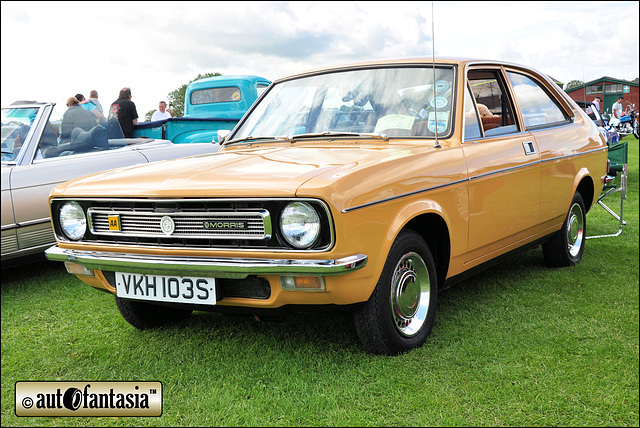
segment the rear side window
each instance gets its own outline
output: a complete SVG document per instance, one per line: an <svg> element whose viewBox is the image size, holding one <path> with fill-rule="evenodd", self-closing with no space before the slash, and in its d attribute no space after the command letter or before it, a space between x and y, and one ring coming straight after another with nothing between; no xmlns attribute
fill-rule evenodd
<svg viewBox="0 0 640 428"><path fill-rule="evenodd" d="M556 102L543 88L540 84L529 77L515 72L507 72L508 77L514 90L516 98L519 104L523 117L525 128L530 130L560 125L567 122L568 118L562 109L558 106Z"/></svg>

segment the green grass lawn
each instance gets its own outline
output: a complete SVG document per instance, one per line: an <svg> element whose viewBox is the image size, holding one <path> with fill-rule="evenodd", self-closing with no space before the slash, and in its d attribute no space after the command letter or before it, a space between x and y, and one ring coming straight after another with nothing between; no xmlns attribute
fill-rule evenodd
<svg viewBox="0 0 640 428"><path fill-rule="evenodd" d="M2 368L2 426L494 426L639 426L638 141L630 137L629 190L625 208L626 227L620 237L588 240L584 258L578 266L565 269L544 268L541 249L532 249L441 294L436 324L427 343L419 349L393 358L366 355L358 340L349 315L341 314L291 316L279 323L259 323L252 319L200 312L178 325L142 332L133 328L120 316L112 296L91 289L66 272L62 264L46 262L2 272ZM40 418L18 417L14 414L15 381L117 381L162 381L164 390L162 416L145 418ZM587 215L589 234L617 231L616 221L598 206Z"/></svg>

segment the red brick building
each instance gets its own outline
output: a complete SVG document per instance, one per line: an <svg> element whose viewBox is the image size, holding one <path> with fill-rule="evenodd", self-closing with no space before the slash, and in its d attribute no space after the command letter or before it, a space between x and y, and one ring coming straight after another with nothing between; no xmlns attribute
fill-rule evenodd
<svg viewBox="0 0 640 428"><path fill-rule="evenodd" d="M597 95L602 99L601 108L603 113L610 114L613 105L617 100L619 96L624 96L623 106L625 110L630 106L635 104L636 110L640 109L639 90L639 85L637 77L634 81L621 80L605 76L565 91L573 100L588 101L592 101Z"/></svg>

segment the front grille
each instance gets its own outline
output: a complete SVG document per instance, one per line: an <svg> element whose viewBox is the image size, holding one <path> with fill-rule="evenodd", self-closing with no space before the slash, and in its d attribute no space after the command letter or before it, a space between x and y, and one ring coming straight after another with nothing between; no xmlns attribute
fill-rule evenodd
<svg viewBox="0 0 640 428"><path fill-rule="evenodd" d="M146 199L142 198L104 199L81 199L74 199L87 214L88 230L81 242L142 247L237 250L272 250L285 251L294 250L284 239L276 226L281 212L289 202L303 200L314 206L321 218L321 235L310 251L325 251L333 245L333 229L328 206L319 200L298 198L232 199ZM54 214L53 224L57 239L68 240L61 229L57 215L62 205L70 199L62 198L52 200L51 209Z"/></svg>
<svg viewBox="0 0 640 428"><path fill-rule="evenodd" d="M163 213L131 212L120 210L114 210L106 211L90 209L88 213L91 231L95 235L114 235L152 237L165 237L203 239L215 238L222 239L255 239L260 240L270 238L270 220L268 212L264 211L250 212L216 212L184 213L180 212L168 214ZM162 220L168 217L174 223L170 234L162 230ZM110 227L110 218L118 218L117 225L117 231Z"/></svg>

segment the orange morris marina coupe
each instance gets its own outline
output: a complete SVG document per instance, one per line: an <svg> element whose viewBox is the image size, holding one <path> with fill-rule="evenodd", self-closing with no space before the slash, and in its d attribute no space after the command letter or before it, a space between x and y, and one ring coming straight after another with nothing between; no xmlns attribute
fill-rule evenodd
<svg viewBox="0 0 640 428"><path fill-rule="evenodd" d="M281 79L271 85L223 142L220 152L100 173L57 186L50 195L50 210L58 245L47 250L48 259L66 262L67 270L91 286L111 292L123 317L140 330L189 316L194 309L259 315L330 308L352 311L357 332L367 351L377 354L396 354L423 345L434 324L438 292L482 267L518 250L542 244L545 262L553 266L570 266L580 262L585 246L586 214L600 193L607 173L607 144L590 118L545 75L528 67L500 62L435 58L375 62L317 70Z"/></svg>

